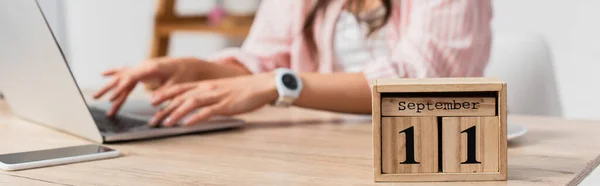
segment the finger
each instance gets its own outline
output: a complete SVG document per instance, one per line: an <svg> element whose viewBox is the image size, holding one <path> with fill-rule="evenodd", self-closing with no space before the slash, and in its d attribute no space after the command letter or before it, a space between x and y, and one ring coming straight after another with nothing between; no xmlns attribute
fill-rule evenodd
<svg viewBox="0 0 600 186"><path fill-rule="evenodd" d="M201 107L215 103L218 101L213 98L215 96L205 96L201 97L194 97L186 99L184 103L178 108L171 113L167 119L165 124L168 126L172 126L173 125L191 112L200 107Z"/></svg>
<svg viewBox="0 0 600 186"><path fill-rule="evenodd" d="M129 93L128 91L126 92L124 92L113 101L110 102L112 102L112 106L110 110L106 113L108 115L106 116L113 117L117 113L123 104L126 100L127 97Z"/></svg>
<svg viewBox="0 0 600 186"><path fill-rule="evenodd" d="M118 84L113 90L112 96L110 97L110 101L113 101L117 99L123 92L127 90L132 89L135 87L135 82L130 79L124 78L126 79L121 79Z"/></svg>
<svg viewBox="0 0 600 186"><path fill-rule="evenodd" d="M135 87L136 84L143 79L147 78L158 73L160 67L156 64L148 64L136 69L132 70L130 74L129 73L128 78L123 78L126 79L120 82L118 87L114 89L113 95L110 100L115 100L118 96L123 90Z"/></svg>
<svg viewBox="0 0 600 186"><path fill-rule="evenodd" d="M103 76L111 76L121 71L122 70L124 69L122 68L112 68L114 69L110 69L103 72L102 73Z"/></svg>
<svg viewBox="0 0 600 186"><path fill-rule="evenodd" d="M189 117L184 121L184 125L186 126L190 126L198 123L199 122L207 120L211 117L217 114L222 112L224 107L223 108L224 103L220 103L213 105L202 108L197 112Z"/></svg>
<svg viewBox="0 0 600 186"><path fill-rule="evenodd" d="M175 78L172 78L170 79L163 84L163 86L168 87L172 86L173 84L174 86L176 81Z"/></svg>
<svg viewBox="0 0 600 186"><path fill-rule="evenodd" d="M178 107L181 105L182 101L178 100L175 100L172 102L166 107L157 112L150 120L149 123L150 126L156 126L167 116Z"/></svg>
<svg viewBox="0 0 600 186"><path fill-rule="evenodd" d="M112 80L107 84L100 90L96 93L93 95L94 99L99 99L101 97L118 84L119 80L118 78L115 78Z"/></svg>
<svg viewBox="0 0 600 186"><path fill-rule="evenodd" d="M184 84L180 85L177 85L171 86L160 91L155 91L153 94L151 101L154 106L158 105L162 103L167 100L173 99L173 98L194 88L195 88L195 84Z"/></svg>
<svg viewBox="0 0 600 186"><path fill-rule="evenodd" d="M163 92L169 89L173 86L174 86L176 81L174 80L176 79L172 78L170 79L165 82L160 84L160 87L156 89L153 91L153 95L158 92Z"/></svg>
<svg viewBox="0 0 600 186"><path fill-rule="evenodd" d="M181 118L191 112L197 108L199 104L198 103L195 99L186 99L183 104L173 111L165 121L164 125L167 126L172 126L176 124Z"/></svg>
<svg viewBox="0 0 600 186"><path fill-rule="evenodd" d="M188 87L194 89L194 91L185 91L174 96L177 97L182 98L184 99L190 97L194 97L200 95L208 96L207 98L210 100L215 100L215 96L219 94L215 91L217 86L215 84L207 83L203 83L199 84L195 83L188 83L192 86Z"/></svg>

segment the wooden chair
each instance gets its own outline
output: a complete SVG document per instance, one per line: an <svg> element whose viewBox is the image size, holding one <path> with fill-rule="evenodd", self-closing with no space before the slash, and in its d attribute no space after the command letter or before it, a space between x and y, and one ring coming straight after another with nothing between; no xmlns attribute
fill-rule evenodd
<svg viewBox="0 0 600 186"><path fill-rule="evenodd" d="M176 15L175 5L177 0L159 0L156 11L154 31L152 41L151 51L149 57L152 58L166 56L168 52L169 43L171 38L171 34L178 31L208 32L215 33L219 33L229 37L240 38L245 38L250 29L254 16L255 15L246 15L240 16L232 15L228 15L219 23L215 25L211 25L208 20L208 17L203 15L185 16Z"/></svg>

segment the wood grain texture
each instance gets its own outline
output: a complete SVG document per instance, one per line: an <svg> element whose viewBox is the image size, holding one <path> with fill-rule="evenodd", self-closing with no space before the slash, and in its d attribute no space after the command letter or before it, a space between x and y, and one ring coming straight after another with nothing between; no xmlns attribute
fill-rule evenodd
<svg viewBox="0 0 600 186"><path fill-rule="evenodd" d="M372 116L371 114L373 129L372 127L373 144L374 170L373 168L374 176L374 180L376 180L381 176L382 172L381 147L382 142L381 135L381 118L380 114L381 108L381 95L376 90L377 81L372 83Z"/></svg>
<svg viewBox="0 0 600 186"><path fill-rule="evenodd" d="M503 180L508 179L508 150L507 129L508 125L507 114L507 87L506 83L502 83L502 89L498 95L499 117L500 131L499 138L500 136L499 151L499 173L503 176Z"/></svg>
<svg viewBox="0 0 600 186"><path fill-rule="evenodd" d="M384 174L379 181L384 182L399 182L397 181L406 182L422 182L419 184L428 185L455 185L460 186L468 184L471 185L507 185L507 182L492 182L495 181L503 180L503 176L499 173L480 173L476 174L458 173L418 173L414 174ZM411 183L407 185L413 185L417 183ZM475 180L478 183L474 183ZM488 181L486 182L480 182L482 181Z"/></svg>
<svg viewBox="0 0 600 186"><path fill-rule="evenodd" d="M427 173L438 172L438 146L437 117L382 117L381 121L382 125L382 171L384 174L407 173ZM411 127L413 127L414 135L414 158L418 164L402 164L407 158L407 153L406 149L408 137L407 133L402 133L400 132Z"/></svg>
<svg viewBox="0 0 600 186"><path fill-rule="evenodd" d="M97 185L101 186L120 185L261 185L382 185L373 181L373 157L372 126L370 116L345 115L297 108L281 109L267 107L251 113L235 116L249 122L243 129L181 136L107 145L124 153L122 157L112 159L12 172L0 171L0 185L38 185L42 182L52 185ZM552 117L524 116L510 115L510 121L529 129L526 135L509 143L508 181L399 183L394 183L399 185L448 186L475 185L497 186L514 185L564 185L577 176L600 152L599 121L571 120ZM86 144L90 142L15 118L5 104L0 101L0 153L9 153ZM444 179L444 175L453 175L448 173L443 175L419 175L403 178L408 180L428 177L433 180ZM381 175L380 182L402 176L396 175ZM463 178L472 178L466 174Z"/></svg>
<svg viewBox="0 0 600 186"><path fill-rule="evenodd" d="M490 97L467 97L463 98L437 97L388 97L382 98L381 115L384 116L496 116L496 98Z"/></svg>
<svg viewBox="0 0 600 186"><path fill-rule="evenodd" d="M443 130L442 134L443 140L442 144L443 152L443 167L442 169L444 173L458 173L495 172L499 172L498 164L499 160L499 122L498 117L444 117L442 120ZM463 164L460 162L467 162L467 150L474 147L469 147L467 142L469 138L474 137L460 132L471 128L471 127L475 126L476 135L475 137L476 141L475 150L476 157L475 160L481 163L475 164Z"/></svg>
<svg viewBox="0 0 600 186"><path fill-rule="evenodd" d="M430 78L416 79L405 78L401 79L377 79L376 91L382 95L381 108L380 114L384 117L444 117L449 126L448 130L439 130L442 136L439 143L449 142L439 150L441 158L449 161L438 161L445 168L441 174L448 179L430 178L429 175L419 176L422 181L436 180L440 181L493 180L505 180L507 176L506 123L506 85L503 81L492 78ZM382 167L387 176L388 181L396 181L421 180L417 178L405 178L410 175L391 172L386 167L391 166L397 169L394 164L387 165L387 161L382 159ZM462 131L472 127L469 131L470 135L461 135ZM383 147L390 145L393 141L387 142L383 136L384 142ZM384 125L382 131L383 135L389 132ZM474 105L483 106L475 109ZM386 153L384 149L383 155L385 160ZM440 128L444 129L443 121ZM461 117L459 118L449 119L453 117ZM476 175L487 175L480 177ZM482 163L476 159L481 159ZM469 117L478 117L475 119ZM411 168L408 172L412 172Z"/></svg>
<svg viewBox="0 0 600 186"><path fill-rule="evenodd" d="M590 175L590 173L594 171L600 163L600 156L598 156L587 165L577 176L568 183L565 185L570 186L575 186L580 185L580 184L586 177Z"/></svg>
<svg viewBox="0 0 600 186"><path fill-rule="evenodd" d="M503 82L497 79L491 78L428 78L424 79L403 78L399 79L379 79L378 82L377 91L381 93L391 92L389 93L410 92L465 92L488 91L501 91Z"/></svg>

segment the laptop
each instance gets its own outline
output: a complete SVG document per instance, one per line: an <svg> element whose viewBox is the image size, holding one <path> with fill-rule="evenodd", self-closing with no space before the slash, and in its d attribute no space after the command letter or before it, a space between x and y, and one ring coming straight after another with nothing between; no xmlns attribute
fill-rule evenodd
<svg viewBox="0 0 600 186"><path fill-rule="evenodd" d="M104 113L109 105L88 105L50 28L36 0L19 0L17 1L0 1L0 91L16 116L37 123L74 135L100 143L144 139L234 128L244 125L243 121L227 117L214 117L209 120L185 127L148 127L147 122L157 108L153 108L148 100L127 101L122 112L114 118L107 118Z"/></svg>

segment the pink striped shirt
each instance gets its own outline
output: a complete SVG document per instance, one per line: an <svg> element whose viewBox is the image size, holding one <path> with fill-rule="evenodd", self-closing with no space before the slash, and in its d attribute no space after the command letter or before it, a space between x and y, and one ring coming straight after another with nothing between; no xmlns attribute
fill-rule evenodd
<svg viewBox="0 0 600 186"><path fill-rule="evenodd" d="M491 38L491 31L490 24L492 16L491 0L406 0L398 1L394 0L391 16L388 23L392 29L387 29L388 47L391 55L379 57L365 63L363 73L370 82L379 78L409 78L482 76L489 57ZM315 62L309 55L306 42L302 36L302 28L304 21L314 2L307 0L263 0L249 34L241 48L233 48L227 49L213 56L212 60L223 61L234 59L245 65L252 73L259 73L273 70L279 67L286 67L299 72L314 72L329 73L333 72L333 65L337 63L333 47L333 35L337 19L343 9L346 0L331 0L325 13L316 17L314 28L314 34L319 56Z"/></svg>

